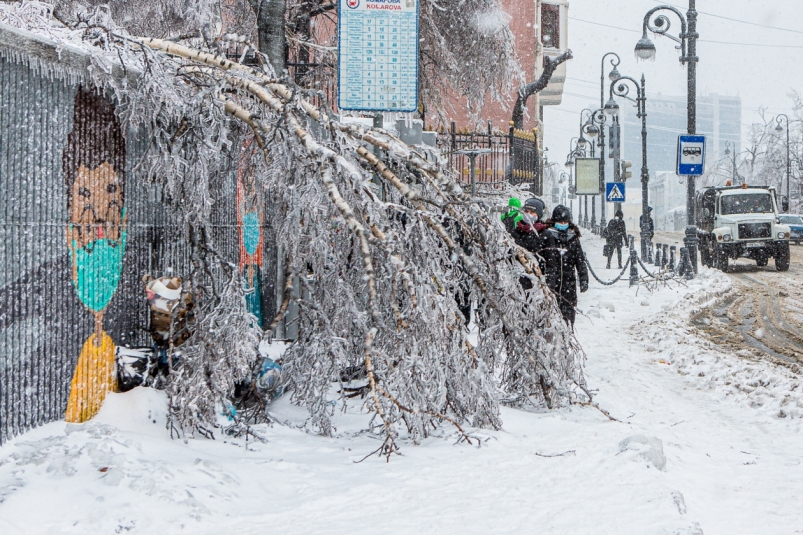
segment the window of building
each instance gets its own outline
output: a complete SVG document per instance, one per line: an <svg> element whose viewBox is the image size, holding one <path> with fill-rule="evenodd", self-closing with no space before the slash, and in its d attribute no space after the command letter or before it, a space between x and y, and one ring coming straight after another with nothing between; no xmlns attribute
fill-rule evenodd
<svg viewBox="0 0 803 535"><path fill-rule="evenodd" d="M544 47L560 49L560 5L542 4L541 15L541 30L542 43Z"/></svg>

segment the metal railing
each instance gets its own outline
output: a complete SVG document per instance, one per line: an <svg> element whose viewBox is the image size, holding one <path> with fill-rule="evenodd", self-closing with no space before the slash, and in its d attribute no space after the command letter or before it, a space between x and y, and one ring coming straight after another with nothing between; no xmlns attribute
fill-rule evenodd
<svg viewBox="0 0 803 535"><path fill-rule="evenodd" d="M458 131L453 121L448 131L438 132L438 146L448 157L450 166L465 184L472 184L470 156L460 152L475 149L486 149L476 155L474 165L474 182L480 189L501 190L508 184L535 183L538 194L542 194L542 186L539 170L539 161L536 138L533 133L510 128L507 133L493 129L489 123L486 131Z"/></svg>

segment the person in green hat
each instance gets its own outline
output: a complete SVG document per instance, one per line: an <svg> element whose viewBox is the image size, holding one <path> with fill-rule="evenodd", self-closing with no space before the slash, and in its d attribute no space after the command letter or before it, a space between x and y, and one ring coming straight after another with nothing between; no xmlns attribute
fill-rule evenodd
<svg viewBox="0 0 803 535"><path fill-rule="evenodd" d="M509 210L500 217L507 231L512 234L515 228L517 223L523 219L523 215L521 213L522 204L520 198L510 197L508 204Z"/></svg>

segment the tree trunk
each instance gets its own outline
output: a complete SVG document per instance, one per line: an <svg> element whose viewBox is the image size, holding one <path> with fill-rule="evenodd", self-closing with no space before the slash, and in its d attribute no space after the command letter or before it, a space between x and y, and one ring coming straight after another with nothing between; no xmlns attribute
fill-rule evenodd
<svg viewBox="0 0 803 535"><path fill-rule="evenodd" d="M571 50L567 50L566 52L554 59L544 55L544 69L539 79L534 82L521 87L518 92L518 97L513 111L512 118L515 128L522 130L523 126L524 110L526 106L527 99L534 94L538 93L547 86L555 70L559 65L573 57Z"/></svg>
<svg viewBox="0 0 803 535"><path fill-rule="evenodd" d="M256 16L259 51L267 55L277 75L281 75L285 69L285 22L286 0L248 0Z"/></svg>

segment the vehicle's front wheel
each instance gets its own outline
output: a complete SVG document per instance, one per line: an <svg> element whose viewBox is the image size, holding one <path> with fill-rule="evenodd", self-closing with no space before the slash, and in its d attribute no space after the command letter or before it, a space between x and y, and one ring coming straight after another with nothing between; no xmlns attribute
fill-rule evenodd
<svg viewBox="0 0 803 535"><path fill-rule="evenodd" d="M719 244L714 244L714 252L713 257L714 267L726 273L728 272L728 256L727 252L723 246Z"/></svg>
<svg viewBox="0 0 803 535"><path fill-rule="evenodd" d="M790 266L790 251L788 242L784 242L776 245L775 258L775 262L776 270L782 272L788 271Z"/></svg>

